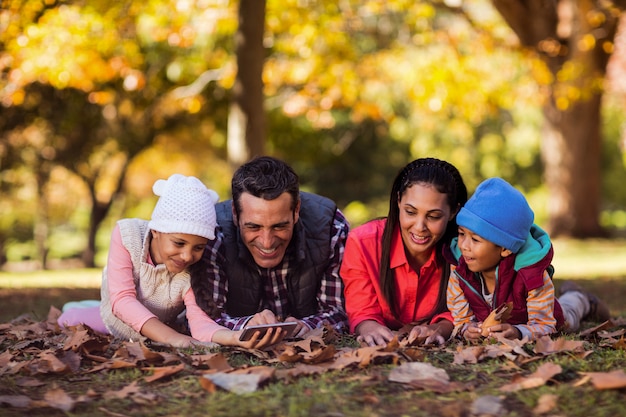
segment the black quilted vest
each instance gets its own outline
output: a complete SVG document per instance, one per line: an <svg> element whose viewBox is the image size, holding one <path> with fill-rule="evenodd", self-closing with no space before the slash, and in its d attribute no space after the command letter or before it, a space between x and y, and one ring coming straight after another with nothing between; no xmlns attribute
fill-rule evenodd
<svg viewBox="0 0 626 417"><path fill-rule="evenodd" d="M328 266L330 255L330 242L333 222L336 206L332 201L324 197L308 193L300 192L301 204L299 219L295 226L293 236L285 255L289 257L290 272L286 278L289 305L287 314L299 318L318 313L317 291ZM261 310L263 293L263 286L258 272L258 268L252 256L242 241L232 216L232 199L216 204L217 221L224 235L224 245L226 260L224 267L228 283L228 293L225 307L228 315L235 317L253 315Z"/></svg>

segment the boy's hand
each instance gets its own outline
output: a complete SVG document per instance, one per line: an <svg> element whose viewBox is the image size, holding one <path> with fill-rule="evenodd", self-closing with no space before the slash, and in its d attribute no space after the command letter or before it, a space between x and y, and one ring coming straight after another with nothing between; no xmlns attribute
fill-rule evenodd
<svg viewBox="0 0 626 417"><path fill-rule="evenodd" d="M463 336L466 340L471 341L478 341L483 338L481 332L482 332L481 327L480 328L481 323L470 323L463 333Z"/></svg>
<svg viewBox="0 0 626 417"><path fill-rule="evenodd" d="M520 331L514 326L508 323L503 323L495 325L488 328L489 332L489 336L494 336L498 334L503 337L509 339L521 339L522 336Z"/></svg>

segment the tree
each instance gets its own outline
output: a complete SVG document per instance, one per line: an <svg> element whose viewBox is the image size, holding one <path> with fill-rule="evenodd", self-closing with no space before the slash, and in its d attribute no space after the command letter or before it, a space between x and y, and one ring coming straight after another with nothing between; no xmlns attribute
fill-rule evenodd
<svg viewBox="0 0 626 417"><path fill-rule="evenodd" d="M264 37L266 0L240 0L238 12L239 22L237 31L235 35L235 51L237 59L237 73L229 115L227 148L229 161L233 167L237 167L251 158L265 153L266 128L265 117L263 82L262 78L265 50L263 43Z"/></svg>
<svg viewBox="0 0 626 417"><path fill-rule="evenodd" d="M613 42L618 26L620 16L626 5L624 1L564 0L554 1L531 0L493 0L493 4L520 39L521 44L535 52L545 64L547 71L537 75L546 92L546 100L543 109L545 124L542 134L542 154L545 167L545 179L550 192L549 217L549 230L553 236L566 235L577 237L601 236L605 234L599 223L601 204L601 154L602 150L601 115L603 88L607 64L613 49Z"/></svg>
<svg viewBox="0 0 626 417"><path fill-rule="evenodd" d="M151 146L160 135L173 134L182 127L202 125L201 120L216 112L216 106L204 106L211 98L207 85L222 73L212 69L222 67L228 54L223 53L220 21L229 19L228 9L212 8L206 4L196 9L162 0L143 2L50 2L38 0L3 1L0 37L0 61L7 64L0 78L0 102L10 110L3 113L0 122L3 142L8 146L0 146L1 170L12 168L3 161L15 155L37 155L31 171L36 181L40 202L34 229L39 248L39 256L45 268L49 227L45 188L52 168L61 166L83 180L89 193L91 208L86 247L82 256L86 266L94 266L96 234L117 196L123 190L127 170L134 158ZM37 130L36 141L5 141L9 137L24 137L15 133L26 129Z"/></svg>

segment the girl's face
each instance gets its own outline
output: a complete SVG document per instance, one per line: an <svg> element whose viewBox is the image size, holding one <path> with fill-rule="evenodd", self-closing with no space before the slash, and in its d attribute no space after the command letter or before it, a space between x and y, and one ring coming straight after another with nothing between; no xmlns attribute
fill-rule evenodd
<svg viewBox="0 0 626 417"><path fill-rule="evenodd" d="M433 185L425 183L416 183L406 189L398 202L400 230L406 253L414 269L420 267L429 259L434 248L445 232L449 221L453 219L456 212L449 207L446 194L439 192Z"/></svg>
<svg viewBox="0 0 626 417"><path fill-rule="evenodd" d="M152 230L152 240L150 244L150 251L154 264L164 264L167 270L172 273L177 273L181 272L191 265L197 262L201 259L204 249L209 239L191 234L165 233Z"/></svg>
<svg viewBox="0 0 626 417"><path fill-rule="evenodd" d="M482 273L485 278L495 279L495 271L501 259L511 254L511 251L498 246L474 233L470 230L459 226L458 231L458 246L467 265L471 272Z"/></svg>

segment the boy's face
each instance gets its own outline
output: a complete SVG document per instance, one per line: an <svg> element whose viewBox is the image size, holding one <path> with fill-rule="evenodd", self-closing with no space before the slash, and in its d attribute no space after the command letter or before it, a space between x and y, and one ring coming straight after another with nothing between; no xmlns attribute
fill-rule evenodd
<svg viewBox="0 0 626 417"><path fill-rule="evenodd" d="M474 233L470 230L463 227L459 226L458 231L458 246L469 269L473 272L481 272L487 278L495 278L495 270L502 258L511 255L511 251L502 247L498 246Z"/></svg>

